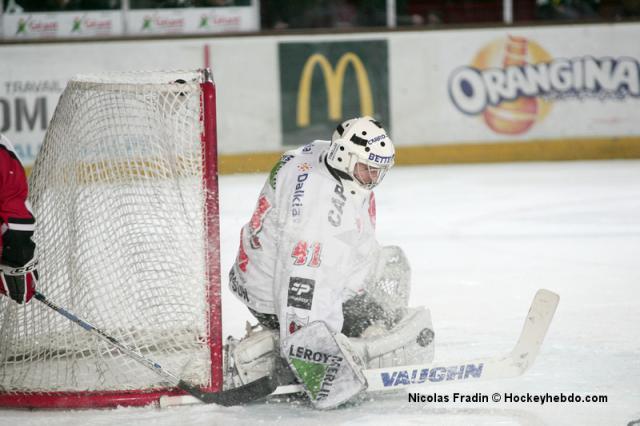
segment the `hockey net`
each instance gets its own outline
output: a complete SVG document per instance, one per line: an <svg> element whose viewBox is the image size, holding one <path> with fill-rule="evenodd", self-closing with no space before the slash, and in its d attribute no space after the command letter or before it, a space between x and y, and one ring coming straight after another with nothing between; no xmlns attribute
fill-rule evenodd
<svg viewBox="0 0 640 426"><path fill-rule="evenodd" d="M126 73L79 77L70 81L59 102L30 179L30 198L37 223L35 237L40 278L38 289L44 295L179 376L212 392L221 389L221 351L218 195L215 119L215 89L208 70L189 72ZM64 407L144 405L177 391L167 388L160 377L35 300L23 307L0 297L0 406L43 407Z"/></svg>

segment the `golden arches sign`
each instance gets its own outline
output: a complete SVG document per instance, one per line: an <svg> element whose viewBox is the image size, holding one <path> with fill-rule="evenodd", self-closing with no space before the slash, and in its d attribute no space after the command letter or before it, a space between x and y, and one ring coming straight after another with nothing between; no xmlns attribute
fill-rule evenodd
<svg viewBox="0 0 640 426"><path fill-rule="evenodd" d="M373 115L373 99L368 75L366 69L358 56L352 52L346 52L340 57L334 70L331 64L324 55L317 53L310 56L304 65L299 84L296 115L296 122L298 127L307 127L310 123L310 107L312 79L315 66L319 65L323 74L327 93L328 115L331 120L337 121L342 118L342 97L344 78L347 66L351 64L355 72L359 92L361 115Z"/></svg>

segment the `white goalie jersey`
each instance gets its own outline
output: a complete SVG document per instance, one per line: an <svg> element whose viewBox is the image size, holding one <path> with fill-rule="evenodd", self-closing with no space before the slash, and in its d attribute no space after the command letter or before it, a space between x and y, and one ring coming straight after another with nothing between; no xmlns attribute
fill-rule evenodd
<svg viewBox="0 0 640 426"><path fill-rule="evenodd" d="M376 207L373 191L346 189L325 163L329 141L315 141L305 146L285 153L271 172L261 192L254 212L249 222L241 230L240 246L236 261L230 273L229 286L233 293L250 308L260 313L278 315L281 341L292 333L309 323L318 320L324 321L333 332L340 332L343 324L342 303L363 291L367 276L375 266L380 248L375 238Z"/></svg>

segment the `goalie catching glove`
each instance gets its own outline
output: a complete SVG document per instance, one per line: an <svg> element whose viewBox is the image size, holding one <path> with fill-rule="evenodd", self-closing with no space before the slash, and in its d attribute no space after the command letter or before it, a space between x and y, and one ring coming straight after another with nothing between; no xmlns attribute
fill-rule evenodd
<svg viewBox="0 0 640 426"><path fill-rule="evenodd" d="M36 265L33 255L35 246L31 239L32 231L15 230L9 227L2 235L2 256L0 260L0 294L7 295L16 302L20 304L24 303L28 303L35 293L38 276Z"/></svg>

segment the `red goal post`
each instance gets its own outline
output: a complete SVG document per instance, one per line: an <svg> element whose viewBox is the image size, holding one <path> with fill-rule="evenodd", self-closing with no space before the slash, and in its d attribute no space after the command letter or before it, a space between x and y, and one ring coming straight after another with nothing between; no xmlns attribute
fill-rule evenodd
<svg viewBox="0 0 640 426"><path fill-rule="evenodd" d="M70 81L60 99L34 167L30 183L30 197L37 222L35 237L40 278L38 289L51 300L64 306L207 392L218 391L222 389L222 355L220 287L218 179L216 125L216 89L209 69L183 72L119 73L77 77ZM161 396L183 393L164 384L162 378L37 302L22 307L5 298L0 298L0 407L64 408L138 406L156 403Z"/></svg>

